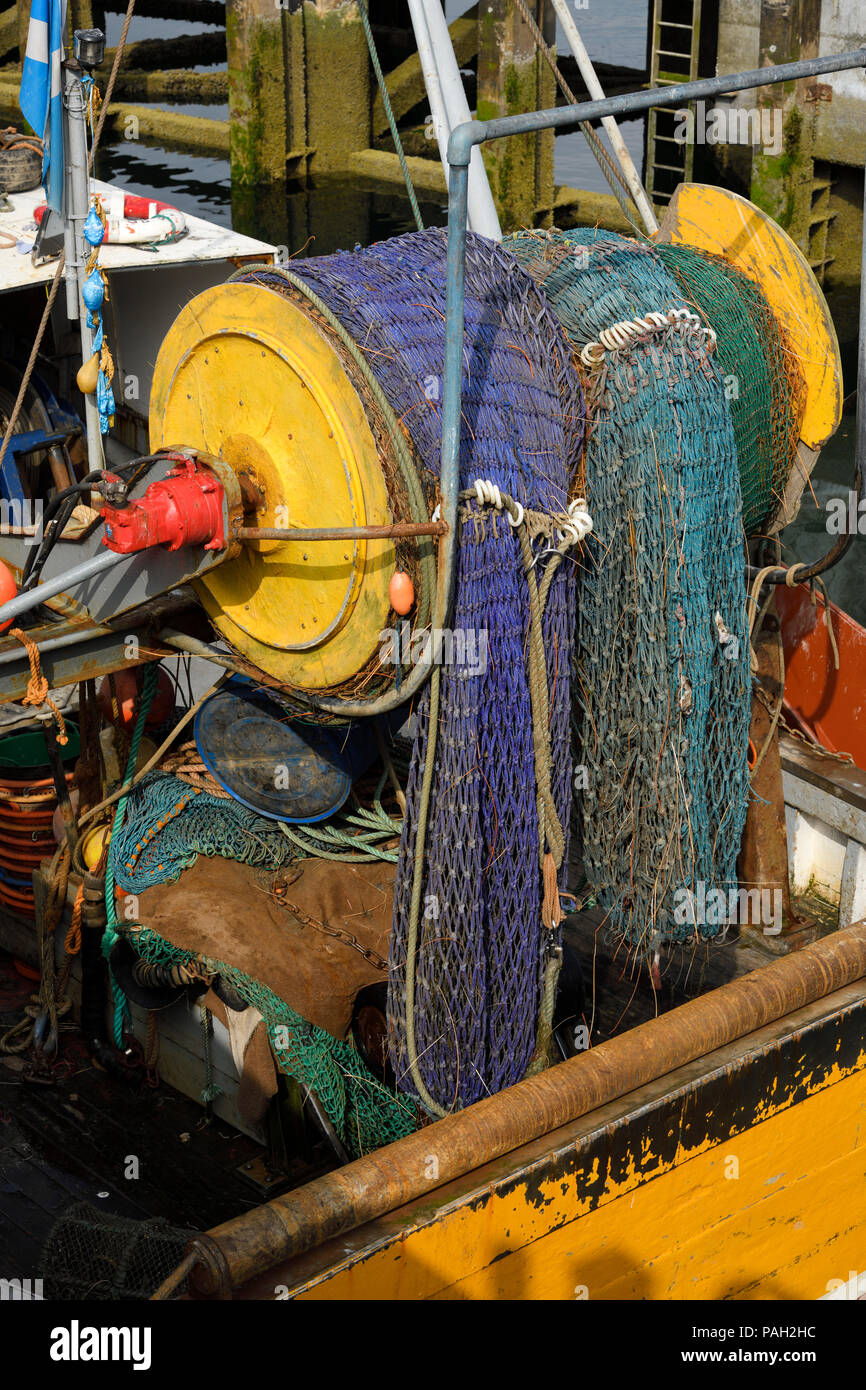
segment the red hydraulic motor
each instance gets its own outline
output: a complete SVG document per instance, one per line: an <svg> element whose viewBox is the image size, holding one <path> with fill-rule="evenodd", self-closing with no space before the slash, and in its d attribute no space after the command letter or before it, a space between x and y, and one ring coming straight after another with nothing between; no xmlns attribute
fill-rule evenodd
<svg viewBox="0 0 866 1390"><path fill-rule="evenodd" d="M104 543L109 549L121 554L129 554L159 545L173 551L181 547L198 545L210 550L220 550L226 547L224 501L224 488L214 472L189 457L179 456L176 466L162 479L150 484L141 499L117 502L110 500L115 490L122 498L124 485L118 475L103 473L104 494L108 499L101 512L105 524Z"/></svg>

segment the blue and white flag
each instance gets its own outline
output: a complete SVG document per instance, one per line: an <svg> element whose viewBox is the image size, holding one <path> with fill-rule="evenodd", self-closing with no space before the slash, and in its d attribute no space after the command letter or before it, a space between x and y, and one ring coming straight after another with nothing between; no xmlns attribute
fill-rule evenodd
<svg viewBox="0 0 866 1390"><path fill-rule="evenodd" d="M23 115L44 143L43 182L49 207L61 212L63 203L64 173L61 63L63 59L63 39L66 16L66 0L32 0L30 23L20 91L20 104Z"/></svg>

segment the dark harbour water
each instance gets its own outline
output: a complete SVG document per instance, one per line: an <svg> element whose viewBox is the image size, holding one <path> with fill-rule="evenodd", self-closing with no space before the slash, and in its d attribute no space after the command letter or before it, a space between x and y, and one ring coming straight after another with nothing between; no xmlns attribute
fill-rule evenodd
<svg viewBox="0 0 866 1390"><path fill-rule="evenodd" d="M97 172L100 177L162 198L187 211L298 251L308 243L308 254L319 255L411 231L415 226L405 197L373 193L354 183L332 183L315 189L264 191L232 194L228 161L168 152L122 140L100 150ZM785 562L812 561L829 549L836 537L827 533L827 501L847 495L853 473L854 414L845 416L839 430L820 457L812 481L814 500L807 489L799 518L782 536ZM639 67L645 62L647 0L616 0L612 5L591 0L585 9L574 10L578 26L593 60ZM825 577L831 598L859 621L866 624L866 537L857 535L842 562ZM582 136L578 133L556 139L556 181L602 193L608 188ZM208 25L134 17L129 40L206 32ZM640 168L643 152L643 120L621 125L628 147ZM446 209L437 202L421 204L424 225L445 225ZM183 107L187 113L226 120L226 106ZM122 23L121 15L107 15L108 45L117 43ZM446 13L450 22L469 7L468 0L447 0ZM557 48L568 51L561 31Z"/></svg>

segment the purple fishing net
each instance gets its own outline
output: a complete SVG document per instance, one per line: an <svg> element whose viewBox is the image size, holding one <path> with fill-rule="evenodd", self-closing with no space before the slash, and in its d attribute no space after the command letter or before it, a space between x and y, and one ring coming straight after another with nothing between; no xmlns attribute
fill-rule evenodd
<svg viewBox="0 0 866 1390"><path fill-rule="evenodd" d="M470 506L462 510L450 644L451 664L443 664L436 766L429 809L415 997L417 1051L424 1085L443 1109L460 1107L514 1083L524 1074L534 1051L547 930L541 923L542 891L530 696L527 673L530 598L517 536L503 515ZM467 246L464 367L460 464L461 489L487 478L530 510L559 515L565 512L583 435L584 401L563 331L533 282L500 246L470 234ZM292 270L321 298L367 356L386 396L433 478L438 477L441 451L441 390L445 357L446 235L433 229L348 253L293 262ZM567 837L571 799L570 676L575 626L576 556L565 560L551 586L543 621L554 757L553 795ZM389 976L389 1016L392 1058L400 1087L414 1095L406 1051L405 963L414 850L429 721L429 686L417 704L418 727L407 790L408 805L397 877ZM540 581L551 542L540 535L532 542Z"/></svg>

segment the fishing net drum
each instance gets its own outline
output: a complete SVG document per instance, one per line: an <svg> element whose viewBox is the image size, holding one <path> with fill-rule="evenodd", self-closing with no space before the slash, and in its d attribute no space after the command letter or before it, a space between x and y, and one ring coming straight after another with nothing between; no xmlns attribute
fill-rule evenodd
<svg viewBox="0 0 866 1390"><path fill-rule="evenodd" d="M416 729L395 895L389 998L392 1061L400 1087L437 1114L518 1081L534 1058L554 983L571 798L569 730L578 546L589 524L573 491L583 430L583 397L565 334L537 287L499 246L470 235L467 253L459 529L454 606L447 632L430 632L435 567L430 541L397 550L392 542L262 543L260 550L226 563L203 579L199 592L217 627L233 646L291 690L368 696L399 685L419 660L432 667L431 678L412 711ZM290 271L252 268L192 301L168 335L155 371L152 445L179 440L222 456L261 486L264 524L310 526L431 517L438 500L445 348L446 236L430 230L364 249L295 262ZM407 571L418 601L406 626L389 604L389 579L397 568Z"/></svg>

